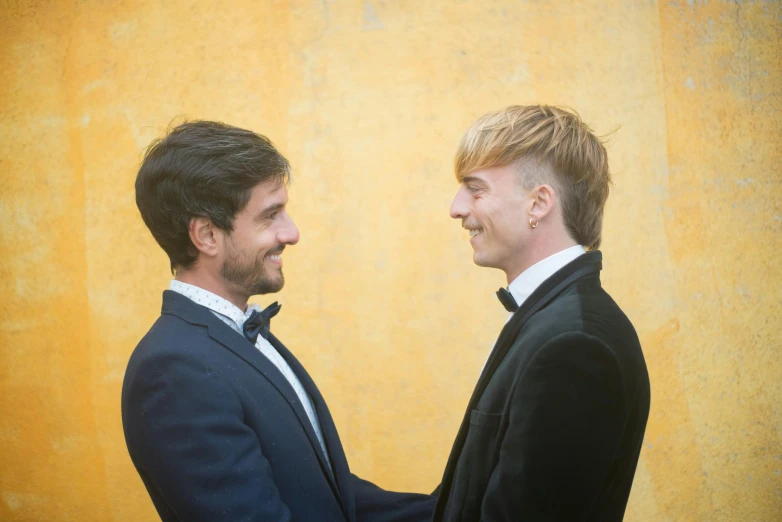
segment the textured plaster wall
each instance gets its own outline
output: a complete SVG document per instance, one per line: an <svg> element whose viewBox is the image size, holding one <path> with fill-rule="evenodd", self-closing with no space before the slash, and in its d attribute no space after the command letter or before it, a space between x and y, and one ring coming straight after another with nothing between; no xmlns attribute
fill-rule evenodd
<svg viewBox="0 0 782 522"><path fill-rule="evenodd" d="M563 103L577 108L599 133L615 130L609 148L615 183L608 205L604 236L604 284L636 324L645 351L653 385L651 416L626 520L778 520L782 511L782 265L778 262L782 233L782 5L778 2L694 2L338 1L132 2L0 0L0 239L4 251L0 261L0 520L155 520L155 512L125 451L119 412L121 382L128 355L159 312L160 294L169 279L166 259L143 226L134 204L133 183L141 150L176 116L217 119L266 133L292 161L291 213L302 231L301 244L286 251L286 284L274 330L305 363L328 399L354 471L387 487L428 492L437 484L471 388L506 315L492 295L502 274L474 267L465 235L447 212L456 187L450 163L459 135L478 114L513 103Z"/></svg>

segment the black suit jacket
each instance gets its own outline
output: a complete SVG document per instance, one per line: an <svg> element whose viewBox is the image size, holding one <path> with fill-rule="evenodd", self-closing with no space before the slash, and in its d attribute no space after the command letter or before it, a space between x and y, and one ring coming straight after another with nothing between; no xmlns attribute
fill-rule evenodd
<svg viewBox="0 0 782 522"><path fill-rule="evenodd" d="M409 521L429 520L435 500L427 495L387 492L351 474L334 422L320 392L299 362L273 335L269 340L297 375L316 408L333 471L329 470L313 428L294 390L276 367L249 341L218 319L211 311L174 292L163 293L162 315L130 356L122 391L122 419L128 451L163 521L281 521L316 522Z"/></svg>
<svg viewBox="0 0 782 522"><path fill-rule="evenodd" d="M638 460L650 405L650 386L643 354L633 325L600 284L601 253L596 251L580 256L543 283L512 316L501 333L472 395L445 470L434 517L435 522L574 521L612 522L622 520Z"/></svg>

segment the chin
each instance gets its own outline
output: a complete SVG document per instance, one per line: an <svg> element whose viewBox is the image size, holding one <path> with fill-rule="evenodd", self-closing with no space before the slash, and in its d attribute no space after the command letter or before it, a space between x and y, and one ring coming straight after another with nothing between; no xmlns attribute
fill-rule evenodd
<svg viewBox="0 0 782 522"><path fill-rule="evenodd" d="M251 295L259 295L275 293L279 292L284 287L284 278L280 270L279 275L272 277L265 277L255 283L251 289Z"/></svg>
<svg viewBox="0 0 782 522"><path fill-rule="evenodd" d="M268 291L264 293L276 293L282 290L284 286L284 277L280 277L268 282L267 290Z"/></svg>
<svg viewBox="0 0 782 522"><path fill-rule="evenodd" d="M473 259L474 263L478 266L485 267L490 267L491 265L487 263L485 259L482 257L474 254Z"/></svg>
<svg viewBox="0 0 782 522"><path fill-rule="evenodd" d="M484 256L480 255L476 252L473 257L473 261L477 266L489 268L498 268L497 263L483 255Z"/></svg>

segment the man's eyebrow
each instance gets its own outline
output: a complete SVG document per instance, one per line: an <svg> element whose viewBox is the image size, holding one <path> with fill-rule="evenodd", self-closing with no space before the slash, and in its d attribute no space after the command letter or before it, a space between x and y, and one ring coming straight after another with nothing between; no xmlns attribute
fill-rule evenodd
<svg viewBox="0 0 782 522"><path fill-rule="evenodd" d="M474 176L466 176L462 179L462 183L477 183L481 184L486 185L486 181L482 179Z"/></svg>
<svg viewBox="0 0 782 522"><path fill-rule="evenodd" d="M274 204L273 204L263 209L256 215L261 216L262 216L275 212L284 208L285 207L285 203L279 202Z"/></svg>

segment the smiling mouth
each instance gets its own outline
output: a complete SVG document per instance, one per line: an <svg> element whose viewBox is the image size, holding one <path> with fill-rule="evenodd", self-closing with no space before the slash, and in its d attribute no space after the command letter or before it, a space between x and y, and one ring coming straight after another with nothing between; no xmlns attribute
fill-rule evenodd
<svg viewBox="0 0 782 522"><path fill-rule="evenodd" d="M276 262L281 262L281 255L284 250L284 244L265 254L264 258Z"/></svg>
<svg viewBox="0 0 782 522"><path fill-rule="evenodd" d="M483 232L483 231L482 227L476 225L470 224L469 225L463 224L463 228L468 231L468 233L470 237L471 238L475 237Z"/></svg>

